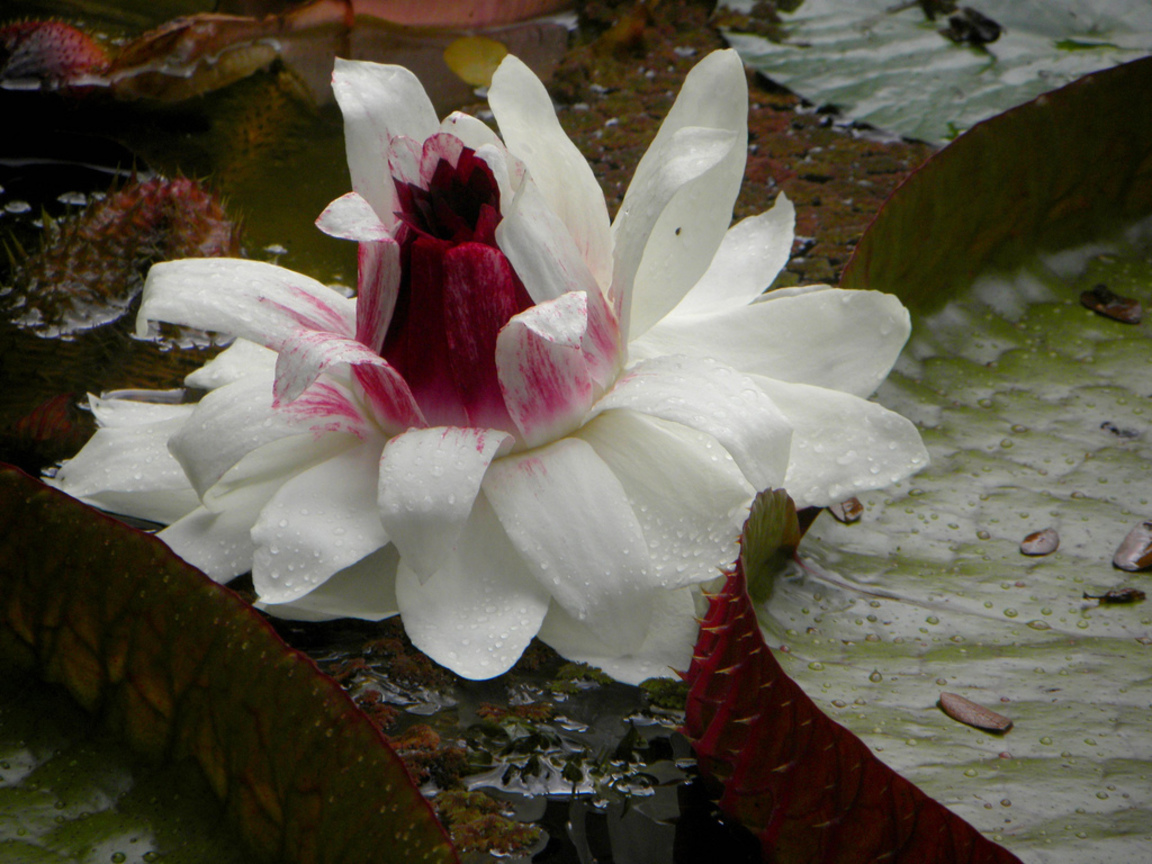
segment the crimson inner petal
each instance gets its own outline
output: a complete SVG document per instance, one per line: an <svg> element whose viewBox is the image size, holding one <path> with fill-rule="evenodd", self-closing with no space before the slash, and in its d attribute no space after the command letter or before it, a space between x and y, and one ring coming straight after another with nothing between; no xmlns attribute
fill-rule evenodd
<svg viewBox="0 0 1152 864"><path fill-rule="evenodd" d="M433 425L468 425L517 431L503 403L495 366L495 337L510 318L534 304L495 241L495 230L501 220L499 188L490 168L468 148L463 148L455 166L442 157L434 170L426 188L395 180L398 195L402 276L396 306L381 353L405 379L428 422Z"/></svg>

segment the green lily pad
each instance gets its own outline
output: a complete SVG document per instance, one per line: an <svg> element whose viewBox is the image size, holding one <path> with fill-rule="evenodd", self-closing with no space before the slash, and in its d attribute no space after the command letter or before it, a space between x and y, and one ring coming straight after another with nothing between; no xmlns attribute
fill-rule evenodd
<svg viewBox="0 0 1152 864"><path fill-rule="evenodd" d="M1103 73L990 121L944 150L896 193L861 242L842 284L896 292L914 309L913 338L877 398L919 424L933 461L928 469L893 488L862 497L865 518L850 526L821 515L800 546L804 565L778 582L760 617L773 645L787 645L781 664L834 719L856 732L889 765L1027 862L1140 861L1152 840L1152 609L1145 604L1103 606L1082 596L1121 586L1148 588L1149 576L1114 570L1112 554L1131 527L1152 515L1152 337L1147 322L1133 327L1083 308L1079 295L1100 283L1147 306L1152 299L1152 237L1146 217L1152 212L1151 126L1122 115L1077 114L1084 100L1148 92L1152 63L1140 61ZM961 724L937 707L941 692L956 693L1012 719L1014 727L1002 735ZM1060 548L1049 556L1027 557L1018 548L1025 535L1051 526L1060 534ZM1094 149L1101 142L1135 136L1109 160ZM1045 121L1061 136L1030 135ZM966 172L978 162L991 176L974 178ZM1040 176L1065 180L1046 187Z"/></svg>
<svg viewBox="0 0 1152 864"><path fill-rule="evenodd" d="M223 806L223 816L258 859L292 862L457 861L444 832L394 752L335 682L319 674L311 661L284 645L244 601L180 561L162 542L104 516L8 467L0 470L0 524L7 526L0 542L0 654L8 666L17 666L58 684L138 754L155 762L194 763Z"/></svg>
<svg viewBox="0 0 1152 864"><path fill-rule="evenodd" d="M1142 0L1029 0L1011 3L988 3L975 7L1005 28L997 40L983 47L956 44L938 31L948 26L947 13L930 22L916 2L901 4L886 0L803 0L792 12L780 14L788 37L779 43L754 35L726 32L725 36L747 64L814 103L835 105L847 116L908 137L943 143L979 122L1087 74L1147 55L1152 41L1152 7ZM726 0L725 6L748 12L754 5L753 0Z"/></svg>

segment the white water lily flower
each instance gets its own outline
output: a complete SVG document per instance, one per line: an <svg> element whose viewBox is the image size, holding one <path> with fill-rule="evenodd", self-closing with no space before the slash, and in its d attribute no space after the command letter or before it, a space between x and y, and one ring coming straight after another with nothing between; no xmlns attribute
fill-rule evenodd
<svg viewBox="0 0 1152 864"><path fill-rule="evenodd" d="M185 260L154 266L147 281L138 322L161 321L233 335L237 341L185 382L208 392L193 406L92 398L101 430L54 479L62 489L107 510L170 523L159 535L181 556L222 582L251 570L262 608L283 617L379 619L398 612L416 646L466 678L487 678L508 670L536 635L570 659L594 663L627 683L687 667L696 634L694 590L728 561L754 491L786 485L799 505L822 505L896 481L927 463L913 424L864 398L884 379L910 332L907 312L893 296L820 287L761 294L788 258L794 209L782 196L771 211L728 228L746 158L746 80L737 55L721 50L696 66L637 171L614 223L588 164L562 130L544 86L519 60L509 56L494 77L488 96L502 139L476 118L457 113L440 122L417 79L404 68L338 60L332 84L345 118L348 161L355 191L332 203L317 222L327 232L359 242L359 294L354 301L305 276L269 264L229 259Z"/></svg>

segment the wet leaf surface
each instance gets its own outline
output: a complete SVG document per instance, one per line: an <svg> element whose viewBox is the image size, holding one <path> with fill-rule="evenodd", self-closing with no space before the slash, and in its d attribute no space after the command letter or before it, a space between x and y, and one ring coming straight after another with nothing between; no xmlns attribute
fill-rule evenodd
<svg viewBox="0 0 1152 864"><path fill-rule="evenodd" d="M908 180L875 221L845 273L844 286L895 291L914 309L913 337L878 399L919 424L933 462L926 471L882 493L860 496L866 513L854 526L818 519L800 549L802 563L778 583L760 616L772 643L788 646L780 663L826 711L857 733L886 763L1028 862L1068 863L1139 858L1152 842L1152 692L1147 673L1152 618L1138 604L1103 608L1082 595L1121 589L1110 561L1119 541L1152 501L1152 455L1145 441L1152 345L1145 323L1133 327L1083 309L1079 294L1102 283L1145 304L1152 295L1152 250L1146 218L1152 211L1152 177L1145 171L1152 145L1148 118L1093 113L1107 104L1118 108L1148 87L1152 64L1139 61L1095 76L973 129ZM1016 725L1008 740L954 723L932 707L943 687L981 705L1001 705ZM1047 527L1059 531L1061 548L1046 557L1021 556L1020 536ZM1125 161L1108 163L1093 137L1120 142Z"/></svg>
<svg viewBox="0 0 1152 864"><path fill-rule="evenodd" d="M686 678L689 688L684 726L703 772L724 784L719 807L759 836L764 862L838 862L882 860L896 862L1019 862L1015 856L990 841L877 759L859 738L826 716L785 673L766 644L746 585L745 569L771 567L795 529L795 512L786 496L768 491L757 498L741 540L741 553L719 593L711 598ZM983 723L993 723L994 715L981 709ZM967 703L968 721L979 706Z"/></svg>
<svg viewBox="0 0 1152 864"><path fill-rule="evenodd" d="M1143 0L1027 0L1011 3L975 3L931 20L917 2L894 3L889 0L807 0L779 16L782 23L773 30L776 43L763 36L726 31L725 35L749 65L819 106L833 106L849 117L904 136L942 143L980 122L1085 75L1149 54L1152 10ZM754 7L754 0L726 0L725 5L747 12Z"/></svg>

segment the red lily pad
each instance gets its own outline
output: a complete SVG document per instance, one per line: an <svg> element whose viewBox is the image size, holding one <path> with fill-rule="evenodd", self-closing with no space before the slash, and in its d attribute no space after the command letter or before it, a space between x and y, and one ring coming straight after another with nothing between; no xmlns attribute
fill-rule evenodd
<svg viewBox="0 0 1152 864"><path fill-rule="evenodd" d="M335 682L320 673L310 659L286 646L263 619L240 599L176 557L162 542L102 515L8 466L0 469L0 523L7 527L0 541L0 653L64 688L137 752L160 761L188 760L198 765L223 806L225 816L258 859L291 862L363 862L458 861L446 835L393 750Z"/></svg>
<svg viewBox="0 0 1152 864"><path fill-rule="evenodd" d="M758 835L765 862L826 862L885 861L924 864L928 862L1019 862L1017 857L993 842L877 759L859 738L824 714L783 670L763 640L744 574L761 570L790 542L787 535L798 528L786 494L768 491L757 498L741 539L741 554L726 579L723 589L711 599L686 679L689 685L684 732L693 744L701 770L725 785L719 808Z"/></svg>

